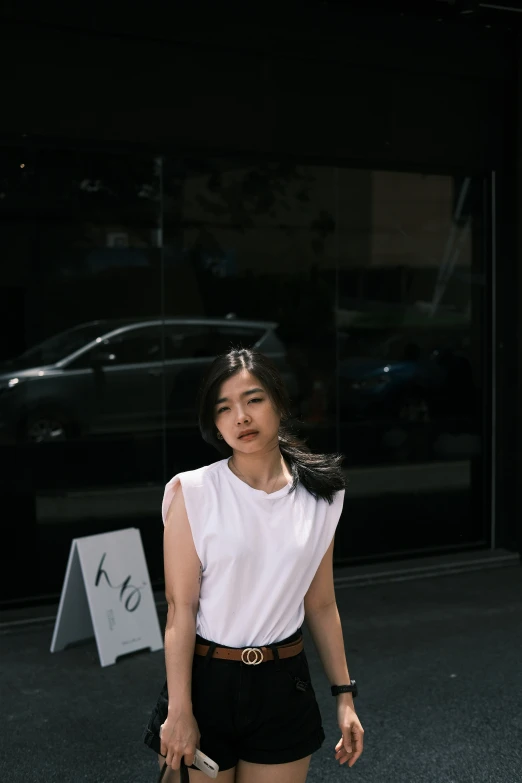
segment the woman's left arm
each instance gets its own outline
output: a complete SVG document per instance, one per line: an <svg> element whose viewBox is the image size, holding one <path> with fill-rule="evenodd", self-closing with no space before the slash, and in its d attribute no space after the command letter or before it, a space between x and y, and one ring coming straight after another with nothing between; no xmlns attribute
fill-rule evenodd
<svg viewBox="0 0 522 783"><path fill-rule="evenodd" d="M350 684L350 679L346 657L341 622L336 602L333 575L333 561L334 539L326 552L304 599L306 622L322 662L325 673L331 685ZM347 762L351 768L363 752L363 739L364 731L354 709L353 697L351 693L337 695L337 717L342 736L335 748L335 756L340 764Z"/></svg>

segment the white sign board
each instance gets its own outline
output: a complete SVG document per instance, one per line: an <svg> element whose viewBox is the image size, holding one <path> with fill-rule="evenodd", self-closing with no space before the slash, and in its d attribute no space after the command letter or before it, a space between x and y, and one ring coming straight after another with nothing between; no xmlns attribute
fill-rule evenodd
<svg viewBox="0 0 522 783"><path fill-rule="evenodd" d="M119 656L147 648L154 651L164 647L139 530L134 527L123 530L74 539L72 543L51 645L51 652L62 650L72 643L95 636L101 665L105 666L115 663Z"/></svg>

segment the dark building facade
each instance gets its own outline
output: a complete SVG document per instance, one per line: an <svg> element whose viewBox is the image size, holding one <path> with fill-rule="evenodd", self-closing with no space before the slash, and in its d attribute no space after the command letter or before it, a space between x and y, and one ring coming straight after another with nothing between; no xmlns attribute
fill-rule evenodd
<svg viewBox="0 0 522 783"><path fill-rule="evenodd" d="M54 600L60 591L71 541L77 537L128 527L140 528L153 584L162 585L160 505L164 483L175 473L220 459L199 439L196 400L199 382L212 357L233 345L257 346L275 360L288 383L297 429L314 449L342 451L350 484L336 542L337 565L471 549L518 548L520 445L520 228L520 38L517 9L498 11L467 3L399 3L366 3L364 16L354 3L308 3L299 15L267 12L256 20L182 11L133 18L131 10L81 13L58 5L4 15L2 49L15 70L4 73L0 160L1 267L0 426L4 528L2 602Z"/></svg>

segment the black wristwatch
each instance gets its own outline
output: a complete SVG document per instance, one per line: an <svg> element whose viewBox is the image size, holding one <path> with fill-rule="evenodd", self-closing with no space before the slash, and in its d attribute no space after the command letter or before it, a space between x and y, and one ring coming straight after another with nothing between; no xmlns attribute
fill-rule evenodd
<svg viewBox="0 0 522 783"><path fill-rule="evenodd" d="M352 693L354 699L358 695L358 690L357 685L355 680L351 679L350 681L350 685L331 685L331 692L334 697L342 693Z"/></svg>

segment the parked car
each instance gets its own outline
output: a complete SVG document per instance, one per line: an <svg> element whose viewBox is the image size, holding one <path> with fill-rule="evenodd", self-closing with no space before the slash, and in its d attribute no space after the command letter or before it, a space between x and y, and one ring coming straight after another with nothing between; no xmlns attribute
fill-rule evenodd
<svg viewBox="0 0 522 783"><path fill-rule="evenodd" d="M198 387L205 370L216 355L227 350L232 344L256 348L274 360L291 389L294 382L285 362L285 349L276 333L277 324L272 322L239 320L234 318L168 318L152 319L100 320L78 325L37 344L18 357L0 365L0 430L6 437L33 442L55 441L78 436L123 432L158 431L165 427L194 426L197 422L196 399Z"/></svg>
<svg viewBox="0 0 522 783"><path fill-rule="evenodd" d="M432 403L434 396L442 391L444 380L443 374L435 364L426 362L421 365L411 361L388 362L371 359L362 358L345 360L340 363L341 404L344 415L349 420L385 418L396 418L406 422L427 422L432 414Z"/></svg>
<svg viewBox="0 0 522 783"><path fill-rule="evenodd" d="M345 421L370 420L394 420L412 424L429 422L438 417L465 417L470 415L473 407L475 394L471 366L465 351L459 346L454 334L430 333L427 339L420 334L402 333L376 337L373 343L369 339L359 342L366 351L366 355L343 356L339 363L339 375L341 416Z"/></svg>

